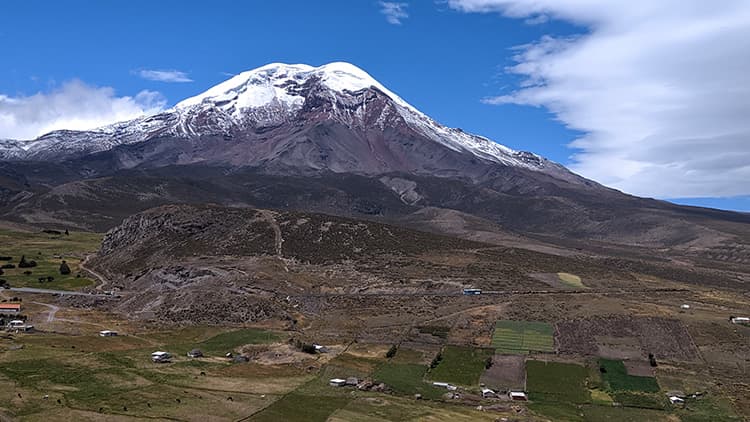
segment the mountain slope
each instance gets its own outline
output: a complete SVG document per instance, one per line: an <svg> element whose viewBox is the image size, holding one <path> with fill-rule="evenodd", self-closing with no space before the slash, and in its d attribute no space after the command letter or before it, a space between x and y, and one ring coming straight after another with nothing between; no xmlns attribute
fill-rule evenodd
<svg viewBox="0 0 750 422"><path fill-rule="evenodd" d="M57 131L31 141L0 141L0 212L4 218L41 224L105 230L133 213L163 204L211 202L236 206L314 211L412 225L425 218L423 228L453 233L455 229L420 212L429 209L448 216L453 211L476 217L503 233L537 237L549 242L587 248L594 241L641 247L679 248L683 251L709 251L712 257L726 256L719 251L740 247L728 256L745 266L745 245L750 244L750 215L686 207L629 196L573 174L562 166L531 153L515 151L481 137L445 127L427 117L358 68L343 62L318 67L274 64L240 74L157 115L119 123L91 131Z"/></svg>

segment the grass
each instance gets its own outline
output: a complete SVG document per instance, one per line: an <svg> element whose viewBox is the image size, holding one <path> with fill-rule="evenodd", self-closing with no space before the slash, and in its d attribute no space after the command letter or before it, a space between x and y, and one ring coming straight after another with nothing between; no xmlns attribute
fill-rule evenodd
<svg viewBox="0 0 750 422"><path fill-rule="evenodd" d="M637 392L622 391L614 393L614 401L626 407L631 407L652 409L661 410L665 409L667 405L667 398L656 394L637 393Z"/></svg>
<svg viewBox="0 0 750 422"><path fill-rule="evenodd" d="M497 353L514 354L526 354L533 351L540 352L554 352L553 328L551 324L542 322L500 320L502 321L497 321L492 338L492 347L496 347Z"/></svg>
<svg viewBox="0 0 750 422"><path fill-rule="evenodd" d="M383 382L395 392L408 395L420 394L427 399L440 399L446 391L445 389L439 389L425 382L424 377L427 371L427 366L415 364L402 364L386 363L378 368L372 377L377 381Z"/></svg>
<svg viewBox="0 0 750 422"><path fill-rule="evenodd" d="M589 403L591 400L589 392L586 386L586 381L588 372L586 368L580 365L564 363L535 361L526 361L527 377L527 389L530 394L529 398L533 401L548 402L564 402L576 404Z"/></svg>
<svg viewBox="0 0 750 422"><path fill-rule="evenodd" d="M487 360L491 358L494 353L492 349L483 349L454 346L446 346L442 352L442 359L438 366L429 372L429 378L435 381L447 382L467 386L475 386L479 384L479 379L485 368Z"/></svg>
<svg viewBox="0 0 750 422"><path fill-rule="evenodd" d="M243 329L239 330L225 332L217 335L197 344L195 348L201 349L204 353L213 354L225 353L233 351L238 347L250 344L266 344L278 341L280 338L277 334L272 332L258 329Z"/></svg>
<svg viewBox="0 0 750 422"><path fill-rule="evenodd" d="M309 395L293 392L278 400L260 412L252 416L249 421L266 421L271 422L284 421L295 422L293 421L307 422L326 421L331 414L337 410L346 406L353 399L345 396L323 396Z"/></svg>
<svg viewBox="0 0 750 422"><path fill-rule="evenodd" d="M611 391L626 391L649 392L654 393L660 391L660 389L656 379L652 377L634 376L628 374L625 366L621 360L599 359L599 366L605 371L600 371L603 379Z"/></svg>
<svg viewBox="0 0 750 422"><path fill-rule="evenodd" d="M587 287L582 283L581 278L576 275L568 273L561 272L556 274L562 283L570 287L582 289Z"/></svg>
<svg viewBox="0 0 750 422"><path fill-rule="evenodd" d="M32 268L3 269L4 273L0 278L5 280L13 287L32 287L67 290L73 290L93 284L93 281L85 277L78 277L80 260L84 255L96 251L100 244L102 235L93 233L77 232L72 232L68 235L52 235L41 232L26 232L0 229L0 256L9 256L14 258L10 261L2 261L1 264L11 263L17 266L22 256L26 257L27 261L34 260L38 265ZM71 270L71 274L62 276L58 270L63 259L67 262ZM39 283L39 277L54 277L54 281ZM25 275L24 271L31 271L31 275Z"/></svg>

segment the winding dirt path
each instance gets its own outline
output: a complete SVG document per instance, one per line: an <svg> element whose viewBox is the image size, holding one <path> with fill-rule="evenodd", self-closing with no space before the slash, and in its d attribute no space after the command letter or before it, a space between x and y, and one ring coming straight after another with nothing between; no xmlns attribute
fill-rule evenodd
<svg viewBox="0 0 750 422"><path fill-rule="evenodd" d="M54 322L56 313L60 310L60 307L55 305L45 303L37 302L32 302L32 303L43 306L44 306L50 309L46 312L47 314L47 322L50 323Z"/></svg>
<svg viewBox="0 0 750 422"><path fill-rule="evenodd" d="M97 290L101 291L109 282L106 277L105 277L99 273L88 267L86 265L92 255L88 254L79 264L79 268L84 271L88 273L98 280L99 282L95 288Z"/></svg>

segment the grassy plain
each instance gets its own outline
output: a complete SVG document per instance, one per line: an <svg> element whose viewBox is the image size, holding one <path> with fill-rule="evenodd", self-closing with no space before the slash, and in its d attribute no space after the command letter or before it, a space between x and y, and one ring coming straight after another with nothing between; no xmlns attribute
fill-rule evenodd
<svg viewBox="0 0 750 422"><path fill-rule="evenodd" d="M13 287L33 287L68 290L74 290L92 284L92 280L84 276L78 277L79 271L79 264L86 254L94 252L98 249L102 238L100 234L81 232L71 232L67 235L57 235L40 232L29 232L0 229L0 256L13 258L9 260L2 260L0 264L13 264L17 268L9 269L3 269L4 274L0 278L5 280ZM18 268L18 263L23 255L27 261L37 261L37 266L32 268ZM68 275L62 275L59 270L62 260L66 261L72 272ZM54 281L39 283L39 277L54 277ZM28 270L32 274L23 274Z"/></svg>

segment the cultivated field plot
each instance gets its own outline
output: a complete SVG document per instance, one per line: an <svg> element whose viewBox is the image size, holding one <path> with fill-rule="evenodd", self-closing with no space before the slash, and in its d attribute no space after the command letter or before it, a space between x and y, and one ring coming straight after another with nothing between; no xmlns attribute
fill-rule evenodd
<svg viewBox="0 0 750 422"><path fill-rule="evenodd" d="M576 289L586 289L588 288L582 281L581 277L574 274L563 272L556 273L535 273L529 274L531 277L545 283L551 287L567 290Z"/></svg>
<svg viewBox="0 0 750 422"><path fill-rule="evenodd" d="M519 355L494 355L492 358L492 366L485 371L480 378L480 382L486 384L489 388L501 391L514 389L521 390L525 390L526 379L525 366L525 356Z"/></svg>
<svg viewBox="0 0 750 422"><path fill-rule="evenodd" d="M561 402L579 404L590 402L590 395L586 385L588 374L588 369L580 365L566 363L535 361L526 361L527 381L527 390L530 392L530 400L544 402Z"/></svg>
<svg viewBox="0 0 750 422"><path fill-rule="evenodd" d="M623 362L619 360L599 359L599 365L602 378L608 385L611 390L619 391L659 392L659 385L654 377L640 376L629 375Z"/></svg>
<svg viewBox="0 0 750 422"><path fill-rule="evenodd" d="M379 367L373 375L373 379L378 382L382 382L389 386L393 391L400 394L411 395L419 393L425 398L432 399L439 399L447 391L444 389L438 389L427 383L424 379L428 367L416 364L402 364L388 363Z"/></svg>
<svg viewBox="0 0 750 422"><path fill-rule="evenodd" d="M501 320L496 323L491 345L495 348L497 353L506 354L526 354L530 352L554 352L553 328L551 324L542 322Z"/></svg>
<svg viewBox="0 0 750 422"><path fill-rule="evenodd" d="M609 352L607 357L636 358L644 358L650 353L658 353L658 358L679 361L694 361L699 358L698 351L692 341L689 333L683 324L677 320L655 317L594 317L590 318L557 322L557 336L558 350L563 353L590 355L601 355L601 351L608 350L607 344L601 344L600 339L607 339L608 344L617 339L622 339L627 343L632 343L631 352L626 356L613 356ZM618 344L618 349L623 350Z"/></svg>
<svg viewBox="0 0 750 422"><path fill-rule="evenodd" d="M429 372L429 378L434 381L446 382L468 386L474 386L478 385L480 377L493 353L492 349L480 349L467 347L451 346L446 346L443 350L441 354L442 359L438 365Z"/></svg>

